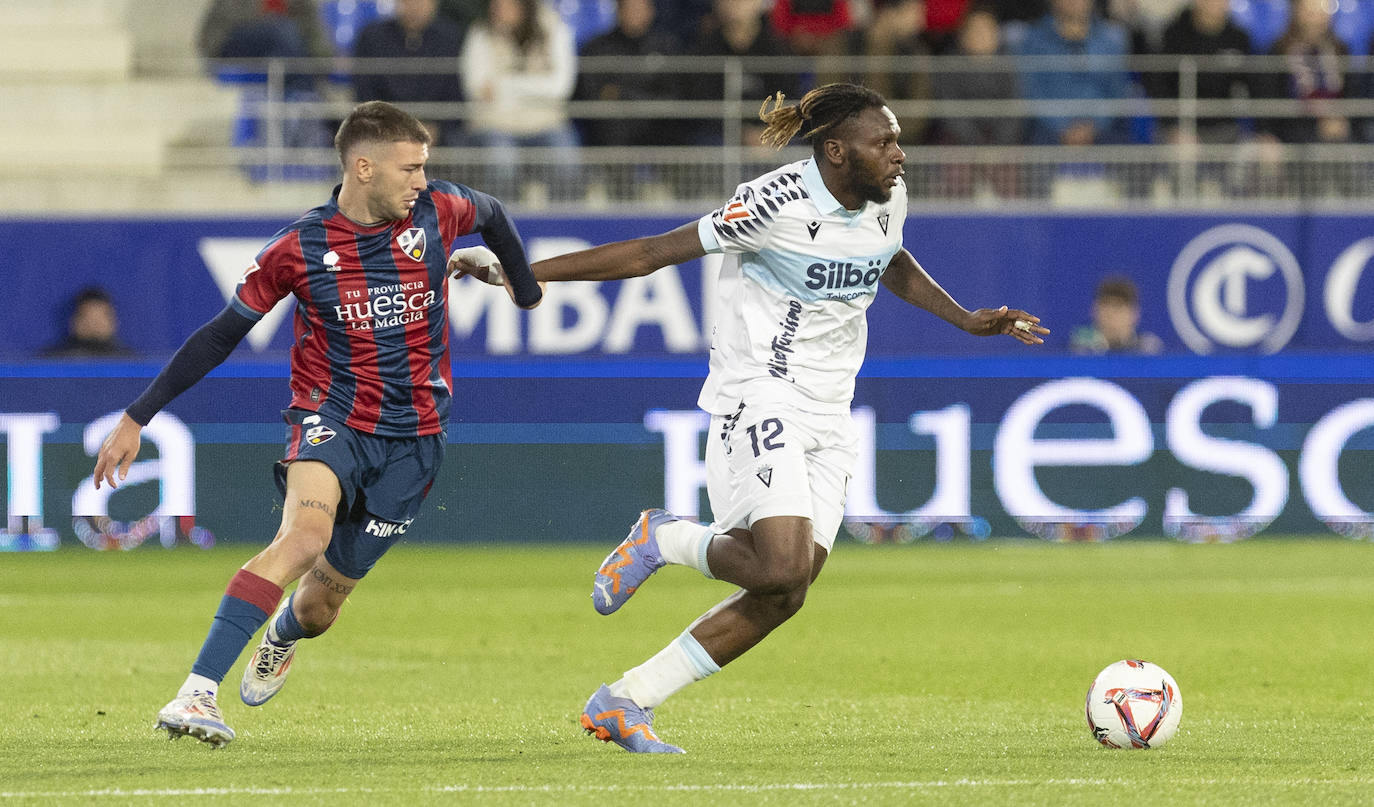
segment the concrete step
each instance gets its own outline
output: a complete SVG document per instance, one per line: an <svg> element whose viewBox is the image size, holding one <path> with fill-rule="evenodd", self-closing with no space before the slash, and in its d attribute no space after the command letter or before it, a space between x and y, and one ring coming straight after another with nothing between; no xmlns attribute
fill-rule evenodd
<svg viewBox="0 0 1374 807"><path fill-rule="evenodd" d="M134 38L137 65L140 71L159 73L189 69L194 72L199 66L199 55L197 51L197 36L201 22L209 5L209 0L138 0L129 5L122 27Z"/></svg>
<svg viewBox="0 0 1374 807"><path fill-rule="evenodd" d="M22 112L0 118L0 141L8 146L0 155L0 169L19 176L54 172L94 172L115 176L157 176L163 172L169 150L176 142L227 143L231 126L238 109L238 90L200 79L144 80L116 84L86 83L43 85L0 83L0 108Z"/></svg>
<svg viewBox="0 0 1374 807"><path fill-rule="evenodd" d="M157 175L110 174L93 167L80 175L80 181L57 181L45 176L17 176L0 169L0 215L137 215L141 214L279 216L286 222L327 200L335 182L295 183L252 183L241 170L227 168L165 173Z"/></svg>
<svg viewBox="0 0 1374 807"><path fill-rule="evenodd" d="M35 130L20 132L0 130L0 140L7 146L0 154L0 171L16 175L36 175L52 177L59 171L64 175L64 179L52 181L79 185L89 191L91 187L88 174L95 173L118 176L132 175L156 175L160 172L167 148L167 138L153 128L121 128L104 131L69 128L44 131Z"/></svg>
<svg viewBox="0 0 1374 807"><path fill-rule="evenodd" d="M133 59L133 42L127 31L114 27L90 27L83 21L48 25L4 24L4 46L0 48L0 81L27 81L41 84L56 83L76 79L114 82L126 79L131 71Z"/></svg>
<svg viewBox="0 0 1374 807"><path fill-rule="evenodd" d="M130 0L37 0L0 0L0 19L5 21L6 36L15 26L48 27L55 32L74 24L96 27L117 27L129 11Z"/></svg>
<svg viewBox="0 0 1374 807"><path fill-rule="evenodd" d="M189 120L216 121L226 130L238 112L240 91L205 78L149 79L110 84L95 82L45 84L17 83L0 76L0 109L13 111L0 120L0 131L20 131L33 128L49 131L54 128L77 127L103 132L131 127L147 128L178 134Z"/></svg>

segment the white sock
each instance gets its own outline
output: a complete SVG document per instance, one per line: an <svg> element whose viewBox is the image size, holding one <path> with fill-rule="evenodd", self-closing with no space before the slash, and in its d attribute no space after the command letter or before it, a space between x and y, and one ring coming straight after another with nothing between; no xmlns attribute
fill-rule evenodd
<svg viewBox="0 0 1374 807"><path fill-rule="evenodd" d="M188 677L178 692L178 697L188 695L194 692L207 692L214 696L220 683L207 677L192 673Z"/></svg>
<svg viewBox="0 0 1374 807"><path fill-rule="evenodd" d="M714 579L707 564L707 548L716 534L711 527L685 520L678 520L659 526L655 533L662 557L668 563L695 568L705 576Z"/></svg>
<svg viewBox="0 0 1374 807"><path fill-rule="evenodd" d="M642 708L655 708L674 693L692 683L719 671L719 667L689 631L685 631L664 649L642 664L626 672L621 680L610 686L611 694L621 697L628 697Z"/></svg>

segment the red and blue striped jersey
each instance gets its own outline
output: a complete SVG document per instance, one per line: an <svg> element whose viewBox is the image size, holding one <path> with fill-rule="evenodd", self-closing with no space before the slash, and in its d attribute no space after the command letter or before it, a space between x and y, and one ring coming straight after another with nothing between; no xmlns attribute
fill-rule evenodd
<svg viewBox="0 0 1374 807"><path fill-rule="evenodd" d="M294 340L291 352L291 406L320 412L364 432L400 437L435 434L445 430L452 393L449 342L447 259L457 238L482 228L470 188L439 180L429 182L406 219L374 226L357 225L337 208L338 187L329 203L314 209L277 233L259 254L242 279L230 306L247 318L257 320L288 295L295 295Z"/></svg>

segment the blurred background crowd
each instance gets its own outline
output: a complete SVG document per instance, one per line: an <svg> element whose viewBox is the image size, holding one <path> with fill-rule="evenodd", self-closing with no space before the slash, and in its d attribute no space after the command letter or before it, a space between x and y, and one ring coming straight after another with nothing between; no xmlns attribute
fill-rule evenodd
<svg viewBox="0 0 1374 807"><path fill-rule="evenodd" d="M884 93L901 122L908 153L908 184L914 202L997 204L1009 201L1091 206L1374 197L1374 174L1364 153L1374 139L1374 88L1368 58L1374 33L1374 0L184 0L57 0L50 4L10 3L12 47L0 55L0 84L15 115L9 141L33 159L13 162L0 184L0 210L161 209L297 210L335 175L331 133L353 103L377 98L402 104L433 127L435 176L476 184L530 210L561 204L697 209L777 161L758 147L758 104L777 90L792 98L829 80L859 81ZM100 197L49 182L44 166L75 169L100 184L105 177L139 177L138 183ZM81 135L100 130L99 144Z"/></svg>
<svg viewBox="0 0 1374 807"><path fill-rule="evenodd" d="M792 98L828 81L859 81L885 94L901 121L906 145L982 148L909 180L915 193L951 198L1095 200L1117 197L1361 196L1370 188L1370 173L1352 169L1350 155L1308 148L1374 143L1374 85L1364 64L1374 35L1374 1L1361 0L211 0L199 22L198 50L219 82L244 90L247 101L232 127L235 146L275 149L254 179L320 178L333 169L283 156L283 149L325 149L345 103L378 99L404 104L430 123L439 147L481 150L481 159L457 159L467 179L524 202L710 198L732 182L673 154L637 160L623 149L757 146L757 104L777 90ZM1184 153L1067 159L1027 153L998 158L985 147L1113 147L1142 145L1188 147Z"/></svg>
<svg viewBox="0 0 1374 807"><path fill-rule="evenodd" d="M370 60L440 59L448 61L404 70L370 62L348 76L353 99L411 103L471 102L461 117L432 119L440 144L510 146L720 144L720 126L714 120L665 127L652 120L575 120L563 108L568 101L720 100L728 95L718 68L693 75L666 68L665 57L803 57L803 69L746 70L736 91L748 102L780 89L792 97L821 82L845 80L867 83L896 103L937 100L1113 101L1135 97L1177 99L1181 91L1177 63L1155 61L1153 69L1129 69L1130 56L1223 57L1196 76L1188 94L1199 99L1286 99L1301 102L1310 114L1302 117L1257 117L1242 123L1219 116L1202 117L1191 135L1204 142L1234 142L1246 136L1288 143L1371 141L1374 117L1355 119L1323 107L1333 99L1369 96L1370 82L1350 74L1353 56L1362 64L1374 32L1374 3L1351 0L818 0L390 0L318 3L313 0L215 0L206 11L198 36L201 55L213 60L347 56ZM907 142L970 145L1052 144L1073 145L1176 141L1182 136L1175 115L1149 118L1042 110L1024 120L905 115ZM1252 55L1283 57L1283 71L1261 71L1236 58ZM295 74L286 83L294 98L316 89L308 76ZM951 57L947 68L922 57ZM620 69L606 69L604 58L613 57ZM755 142L751 117L745 140Z"/></svg>

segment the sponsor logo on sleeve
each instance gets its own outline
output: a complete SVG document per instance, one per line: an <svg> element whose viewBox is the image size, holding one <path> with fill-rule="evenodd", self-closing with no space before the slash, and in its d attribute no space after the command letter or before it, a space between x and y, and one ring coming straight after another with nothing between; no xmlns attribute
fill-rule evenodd
<svg viewBox="0 0 1374 807"><path fill-rule="evenodd" d="M733 201L727 205L724 211L723 220L726 222L734 222L751 218L752 214L742 201Z"/></svg>

